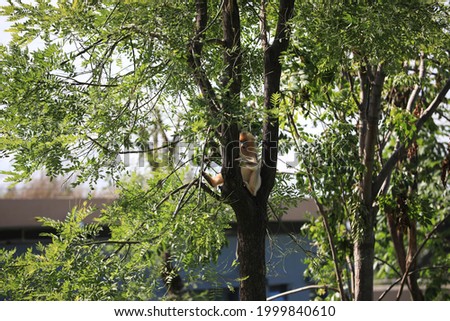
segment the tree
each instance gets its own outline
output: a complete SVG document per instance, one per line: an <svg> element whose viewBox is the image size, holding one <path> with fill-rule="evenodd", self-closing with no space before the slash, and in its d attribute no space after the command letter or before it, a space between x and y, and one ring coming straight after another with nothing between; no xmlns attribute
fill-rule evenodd
<svg viewBox="0 0 450 321"><path fill-rule="evenodd" d="M240 295L243 300L261 300L266 298L265 279L265 237L267 222L267 202L275 181L277 155L278 127L278 117L271 115L271 110L275 109L278 103L273 97L279 92L281 71L280 57L282 52L286 50L288 45L288 27L287 22L292 15L293 7L293 1L280 1L276 30L271 45L268 41L267 18L266 7L264 1L261 10L262 29L261 33L263 46L264 86L264 110L267 115L264 119L261 173L262 185L255 198L243 188L242 178L238 164L238 146L239 124L238 119L232 122L222 121L220 128L216 130L221 140L222 148L222 174L224 178L224 185L222 191L222 196L235 212L238 226L238 255L240 263L240 274L242 278L240 289ZM233 111L241 108L240 95L242 91L242 68L241 25L238 1L224 1L222 7L224 58L224 73L222 77L222 101L218 102L210 81L201 68L202 46L205 30L208 26L207 1L197 1L196 32L195 40L192 45L190 61L199 87L207 100L214 118L223 119L224 113L233 115Z"/></svg>
<svg viewBox="0 0 450 321"><path fill-rule="evenodd" d="M443 160L448 139L448 106L443 107L450 85L448 58L449 32L448 6L415 2L381 2L362 4L344 4L306 3L301 5L293 23L296 27L292 39L292 52L285 60L290 72L287 83L290 92L285 103L286 128L295 137L302 167L298 174L298 187L315 199L324 228L319 230L315 227L309 231L312 238L319 238L319 253L331 252L332 263L317 267L317 260L310 259L310 267L317 279L326 283L332 270L341 299L372 300L375 259L398 272L402 288L406 281L414 299L425 298L418 285L418 260L423 253L423 247L437 230L448 221L448 187L438 187L439 175L447 170L440 168L438 159ZM448 279L442 271L448 269L444 255L435 257L426 269L440 270L431 278L445 284ZM326 128L317 138L307 133L297 120L306 117ZM393 245L395 256L389 256L386 247ZM444 119L444 127L439 126L439 119ZM390 233L392 244L385 240Z"/></svg>
<svg viewBox="0 0 450 321"><path fill-rule="evenodd" d="M180 138L185 144L205 142L193 157L199 172L206 170L209 150L218 142L221 150L220 164L225 181L220 196L210 189L197 178L176 188L162 199L166 201L176 193L183 191L175 208L169 206L166 210L170 214L157 217L156 226L169 222L172 227L188 218L179 212L186 211L195 186L200 195L210 195L231 206L235 214L238 227L238 253L241 279L240 296L242 300L262 300L266 298L265 279L265 240L268 198L275 183L278 146L278 112L281 69L280 56L288 48L289 34L288 22L293 14L294 0L262 1L261 7L252 2L239 4L236 0L214 1L199 0L176 3L169 1L61 1L54 5L49 1L38 1L32 5L12 0L1 11L13 21L13 42L9 48L2 48L1 140L4 155L14 155L14 170L9 173L12 181L27 179L35 170L44 169L49 176L76 174L80 183L88 180L92 184L100 178L109 177L119 181L125 166L116 159L138 147L138 152L149 152L146 141L150 136L163 138L166 147L173 147ZM241 129L253 130L262 140L261 175L263 183L255 198L243 187L238 158L238 136ZM125 216L131 221L120 223L138 231L146 225L144 215L128 208L136 217ZM134 209L160 211L163 203L146 200L134 205ZM31 52L21 46L37 39L42 42L41 49ZM160 232L153 231L169 244L161 244L155 254L163 248L176 247L174 237L163 238ZM136 241L121 239L116 254ZM169 166L168 177L175 175L183 166L177 164ZM159 177L155 186L167 184L169 179ZM197 233L201 234L202 221L196 216ZM152 189L142 193L131 188L139 196L146 198ZM140 233L132 233L134 240L139 234L142 240L150 237ZM211 212L211 206L205 200L204 211ZM259 38L261 45L257 48L253 43ZM123 230L116 235L123 238L126 234ZM168 141L169 132L177 139ZM172 256L176 257L175 251L164 251ZM202 256L201 247L194 256ZM223 244L223 238L218 238L218 244ZM262 84L264 88L262 95L259 89ZM196 235L204 240L207 235Z"/></svg>
<svg viewBox="0 0 450 321"><path fill-rule="evenodd" d="M13 44L1 48L0 112L2 156L15 156L11 181L26 180L36 170L44 169L49 176L75 175L78 183L94 183L101 178L112 178L120 188L120 199L102 215L101 223L111 229L110 240L95 240L99 226L75 228L90 210L71 215L65 223L44 221L58 230L50 247L40 247L38 254L31 252L17 261L4 251L2 265L10 267L2 279L9 280L14 267L29 264L30 270L22 271L8 287L6 296L20 295L35 298L31 287L15 293L21 284L44 284L37 298L53 297L50 289L60 286L65 299L150 298L157 284L146 284L146 276L163 277L168 293L181 298L184 285L193 277L205 278L209 272L194 270L215 260L225 241L223 232L232 216L237 221L241 296L243 300L265 300L265 240L269 198L276 183L278 154L294 147L300 157L295 180L298 192L315 199L321 218L304 229L315 242L318 256L309 257L309 276L328 288L337 288L341 299L372 300L374 275L397 277L402 289L406 284L415 299L440 297L440 286L448 280L447 250L438 245L448 234L448 118L446 95L449 89L449 26L447 5L397 1L360 4L296 3L292 0L249 2L192 0L177 4L170 1L115 1L105 0L26 4L12 0L1 11L12 20ZM249 130L261 140L262 185L255 198L244 188L239 168L238 131ZM125 163L118 159L135 153L148 155L152 171L148 179L124 177ZM203 172L212 171L216 162L225 180L219 194L200 180ZM72 277L89 280L74 290L62 281ZM43 273L56 270L48 283L34 273L44 262ZM312 135L305 126L311 123L325 127L319 135ZM430 281L425 293L418 285L418 275ZM39 49L32 51L23 46L38 39ZM71 274L72 264L80 256L86 259ZM193 272L180 282L178 273L182 269ZM96 273L101 277L94 282L89 276ZM165 157L158 157L157 151L166 151Z"/></svg>

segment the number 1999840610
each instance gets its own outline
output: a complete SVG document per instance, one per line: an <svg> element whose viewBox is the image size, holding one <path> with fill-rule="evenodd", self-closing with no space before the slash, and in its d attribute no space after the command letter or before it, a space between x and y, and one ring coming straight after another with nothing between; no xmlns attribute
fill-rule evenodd
<svg viewBox="0 0 450 321"><path fill-rule="evenodd" d="M326 317L331 317L335 316L336 310L334 306L311 306L307 305L299 306L266 306L257 306L257 316L265 316L263 317L272 316L286 316L309 317L315 317L319 316Z"/></svg>

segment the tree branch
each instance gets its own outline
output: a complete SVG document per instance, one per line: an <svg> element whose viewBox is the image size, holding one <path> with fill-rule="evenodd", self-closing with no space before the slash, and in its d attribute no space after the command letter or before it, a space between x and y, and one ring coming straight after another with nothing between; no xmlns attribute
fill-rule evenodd
<svg viewBox="0 0 450 321"><path fill-rule="evenodd" d="M347 298L345 295L341 273L338 260L336 248L334 242L333 236L328 220L328 216L320 202L319 203L315 197L314 199L317 207L323 219L323 223L326 231L327 236L331 251L334 267L336 279L341 297L342 302L347 300Z"/></svg>
<svg viewBox="0 0 450 321"><path fill-rule="evenodd" d="M241 41L240 39L241 27L239 10L237 0L224 0L223 5L222 17L223 23L223 34L225 49L223 52L223 59L225 64L225 68L222 79L222 88L225 92L226 100L227 103L231 103L241 93L242 66L241 57ZM224 107L225 111L229 108Z"/></svg>
<svg viewBox="0 0 450 321"><path fill-rule="evenodd" d="M167 148L171 148L177 145L180 141L181 140L176 140L178 141L169 142L166 144L153 148L141 150L133 150L118 152L118 154L138 154L151 152ZM104 148L103 145L102 148Z"/></svg>
<svg viewBox="0 0 450 321"><path fill-rule="evenodd" d="M92 44L85 48L84 48L76 53L68 59L67 59L60 63L61 67L62 66L66 64L72 59L76 58L82 55L103 42L105 39L102 38L96 41ZM107 40L106 38L107 42L112 35L108 35Z"/></svg>
<svg viewBox="0 0 450 321"><path fill-rule="evenodd" d="M201 182L200 181L200 186L205 192L218 201L222 202L224 200L220 195L216 193L208 187L205 183Z"/></svg>
<svg viewBox="0 0 450 321"><path fill-rule="evenodd" d="M216 94L210 82L201 65L201 61L203 45L204 34L207 27L208 17L208 13L207 9L208 5L207 0L196 0L196 25L195 36L192 40L189 46L188 58L188 62L191 67L195 79L200 90L205 98L207 98L210 108L214 112L219 112L220 108L220 105L217 101Z"/></svg>
<svg viewBox="0 0 450 321"><path fill-rule="evenodd" d="M402 279L402 277L401 277L396 280L382 293L378 299L378 301L381 301L394 286L399 283ZM437 269L443 269L448 270L449 266L439 266L435 267L432 267L417 269L408 273L408 275L411 275L420 271L426 270Z"/></svg>
<svg viewBox="0 0 450 321"><path fill-rule="evenodd" d="M185 188L185 190L174 211L172 214L172 218L175 218L179 212L183 207L189 200L192 197L190 196L188 197L186 201L185 200L187 194L191 188L200 178L199 176L198 178L194 179L189 183L185 184L179 188L177 189L179 190L183 188Z"/></svg>
<svg viewBox="0 0 450 321"><path fill-rule="evenodd" d="M450 216L450 214L447 214L439 223L434 226L434 227L428 234L420 246L414 254L412 258L408 263L406 267L406 270L402 277L401 282L400 288L397 295L396 299L397 301L400 299L406 279L410 271L410 269L417 258L418 254L421 252L425 245L431 237L438 229Z"/></svg>
<svg viewBox="0 0 450 321"><path fill-rule="evenodd" d="M360 159L364 159L365 147L365 139L367 132L367 116L369 97L370 89L367 70L367 67L363 65L359 69L358 73L360 80L360 102L358 105L360 115L358 120L359 138L359 155Z"/></svg>
<svg viewBox="0 0 450 321"><path fill-rule="evenodd" d="M280 61L281 54L288 49L289 41L289 30L288 21L293 17L294 4L295 0L280 0L276 31L273 42L269 45L266 41L263 41L264 61L264 108L267 114L263 128L263 144L262 155L261 176L263 184L259 193L263 199L267 199L274 185L276 173L278 148L279 122L277 114L271 111L278 107L278 102L274 102L273 95L280 93L280 80L282 68ZM266 17L266 13L262 11L261 16L262 19ZM261 25L265 26L267 22L262 20ZM262 6L263 11L266 6Z"/></svg>
<svg viewBox="0 0 450 321"><path fill-rule="evenodd" d="M334 243L333 234L331 230L330 226L328 222L328 216L321 203L317 199L312 177L309 171L307 173L310 189L311 189L314 201L319 212L323 219L323 223L327 236L331 252L336 280L341 298L344 302L347 299L345 295L341 272L339 265L336 248Z"/></svg>
<svg viewBox="0 0 450 321"><path fill-rule="evenodd" d="M241 27L239 7L237 0L223 0L222 7L222 32L224 44L222 59L224 64L224 68L220 78L221 90L221 96L222 110L228 115L234 115L233 111L240 107L241 82L242 78L242 68ZM243 186L240 168L238 165L239 151L239 146L238 139L240 130L237 122L233 119L226 119L221 115L220 137L222 145L222 175L224 179L224 183L222 187L222 195L227 201L227 203L233 203L237 200L236 197L239 193L235 193L238 188Z"/></svg>
<svg viewBox="0 0 450 321"><path fill-rule="evenodd" d="M311 285L307 286L295 289L278 294L267 298L267 301L272 301L281 297L309 290L313 289L317 289L332 290L336 292L338 292L338 289L324 285Z"/></svg>
<svg viewBox="0 0 450 321"><path fill-rule="evenodd" d="M413 112L415 105L415 103L419 95L421 88L421 84L420 84L425 75L425 71L424 54L422 51L420 55L419 69L419 73L418 78L419 82L415 85L413 91L412 91L408 100L407 107L406 109L411 113Z"/></svg>
<svg viewBox="0 0 450 321"><path fill-rule="evenodd" d="M377 195L384 181L391 173L395 165L399 160L401 156L409 147L412 142L416 139L418 134L424 125L426 121L430 119L439 106L444 100L447 93L450 89L450 78L449 78L442 89L416 122L416 131L412 139L411 139L406 143L399 146L393 153L384 165L375 180L374 185L372 189L373 196Z"/></svg>
<svg viewBox="0 0 450 321"><path fill-rule="evenodd" d="M375 256L374 259L379 261L383 263L384 264L385 264L390 268L399 276L401 276L401 273L396 269L394 265L391 264L385 260L379 257Z"/></svg>
<svg viewBox="0 0 450 321"><path fill-rule="evenodd" d="M367 208L371 207L373 199L372 197L373 177L375 148L377 144L380 109L381 107L381 97L385 76L382 65L381 64L377 66L377 70L374 76L374 80L370 94L370 100L368 104L367 121L367 131L364 144L365 146L363 162L365 170L362 183L363 193L363 200Z"/></svg>
<svg viewBox="0 0 450 321"><path fill-rule="evenodd" d="M93 138L88 135L86 135L86 139L87 138L93 143L97 146L101 148L104 152L108 153L111 152L108 148L99 143L96 139Z"/></svg>
<svg viewBox="0 0 450 321"><path fill-rule="evenodd" d="M262 0L261 2L260 15L260 29L262 44L263 48L267 48L268 46L268 36L267 19L266 4L267 0Z"/></svg>

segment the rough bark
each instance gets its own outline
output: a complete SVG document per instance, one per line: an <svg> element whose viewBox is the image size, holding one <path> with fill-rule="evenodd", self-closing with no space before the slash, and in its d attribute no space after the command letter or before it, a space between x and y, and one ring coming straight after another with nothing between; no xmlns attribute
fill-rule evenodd
<svg viewBox="0 0 450 321"><path fill-rule="evenodd" d="M267 210L265 205L259 206L252 198L247 201L243 201L233 204L233 208L236 214L237 222L237 232L238 246L237 251L239 262L240 278L241 276L240 287L240 299L245 301L248 300L266 300L266 273L265 250L265 238L267 223Z"/></svg>

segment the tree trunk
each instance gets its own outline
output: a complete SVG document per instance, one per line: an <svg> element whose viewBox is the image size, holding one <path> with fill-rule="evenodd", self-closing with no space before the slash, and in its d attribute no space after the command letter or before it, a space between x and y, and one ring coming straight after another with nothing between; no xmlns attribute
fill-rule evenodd
<svg viewBox="0 0 450 321"><path fill-rule="evenodd" d="M240 300L266 300L266 292L265 236L267 224L267 205L269 196L275 182L278 147L278 117L268 112L264 125L261 171L262 185L256 196L250 194L243 184L238 160L239 156L239 127L237 123L224 119L222 125L218 131L223 145L222 152L222 174L224 181L222 189L222 197L234 210L237 221L238 256L240 268ZM211 113L215 117L222 117L233 112L240 104L242 66L241 59L242 54L240 38L241 32L239 8L237 0L224 0L222 4L223 58L225 67L221 79L222 92L218 96L202 68L201 63L203 40L205 31L208 25L207 0L196 0L196 34L190 46L189 64L193 70L194 77L204 97L208 99ZM279 106L272 104L272 95L279 92L281 72L280 55L288 48L288 28L287 21L292 17L294 0L280 0L278 20L275 37L271 46L264 40L264 84L265 108L268 111ZM265 18L263 25L266 26L264 1L261 10L261 16ZM265 26L262 31L266 32Z"/></svg>
<svg viewBox="0 0 450 321"><path fill-rule="evenodd" d="M266 206L258 206L254 200L249 200L249 202L239 202L233 206L237 219L237 237L238 243L237 252L239 261L240 281L240 300L258 300L262 301L266 300L266 273L265 250L265 239L267 223L267 215Z"/></svg>
<svg viewBox="0 0 450 321"><path fill-rule="evenodd" d="M361 122L360 143L360 155L364 169L361 184L361 205L353 226L355 238L354 247L355 275L355 300L373 300L373 281L374 275L373 271L374 255L374 233L377 209L373 205L377 193L374 189L374 176L375 150L377 145L378 125L381 107L381 96L385 77L382 65L378 65L376 69L369 65L361 68L360 74L361 80L361 93L362 101L360 107Z"/></svg>
<svg viewBox="0 0 450 321"><path fill-rule="evenodd" d="M242 278L240 286L240 300L266 300L265 238L267 225L267 204L270 193L274 185L276 172L278 147L278 117L268 114L263 130L263 145L261 171L262 185L256 197L252 197L246 190L245 197L232 205L237 217L238 231L238 252L240 267L240 277ZM273 94L279 93L281 72L282 68L280 62L281 54L287 49L289 42L288 22L293 13L294 0L280 0L279 11L275 38L270 46L265 36L267 23L264 2L261 8L262 32L264 56L264 106L267 111L279 107L273 104L272 98Z"/></svg>
<svg viewBox="0 0 450 321"><path fill-rule="evenodd" d="M373 300L373 285L374 275L373 271L374 255L374 223L375 209L370 209L363 213L361 215L360 221L356 224L358 229L356 239L354 245L354 258L355 280L355 300L360 301L369 301Z"/></svg>
<svg viewBox="0 0 450 321"><path fill-rule="evenodd" d="M416 262L414 258L418 249L417 248L417 237L416 222L413 220L411 220L408 229L408 252L406 260L406 265L410 266L409 271L414 271L416 267ZM409 289L410 289L411 295L412 300L417 301L424 301L424 296L418 284L418 279L416 273L412 273L407 276L407 280Z"/></svg>

